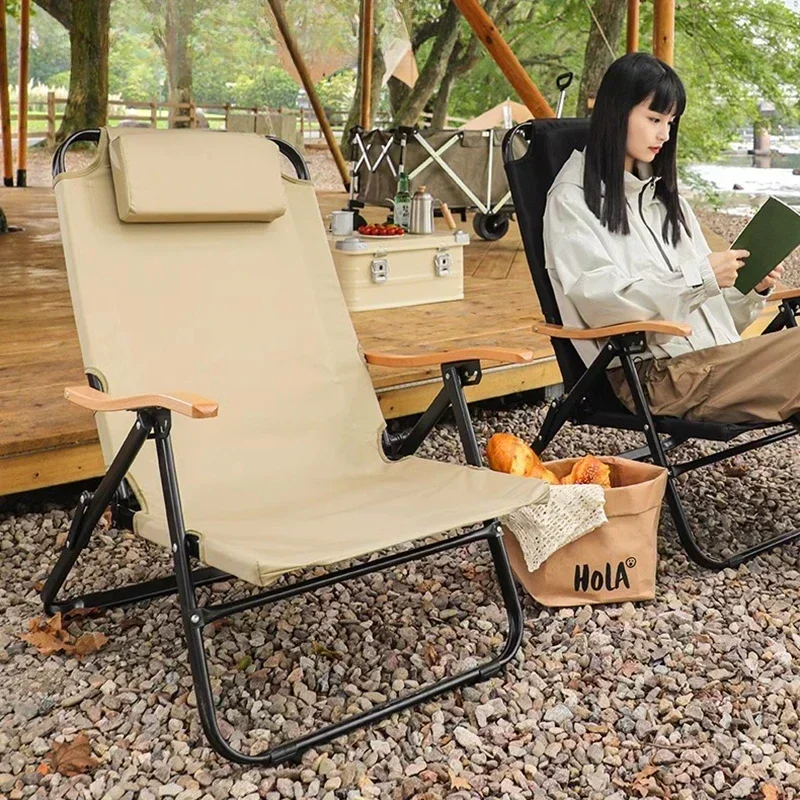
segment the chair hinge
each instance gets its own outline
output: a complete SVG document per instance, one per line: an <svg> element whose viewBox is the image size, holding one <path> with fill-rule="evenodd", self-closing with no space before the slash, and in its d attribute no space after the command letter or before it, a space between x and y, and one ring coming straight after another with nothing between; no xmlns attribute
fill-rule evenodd
<svg viewBox="0 0 800 800"><path fill-rule="evenodd" d="M152 433L147 437L150 439L162 440L170 437L172 417L169 410L162 408L152 409Z"/></svg>
<svg viewBox="0 0 800 800"><path fill-rule="evenodd" d="M90 504L94 496L94 492L85 491L80 494L78 503L65 544L65 549L73 549L78 543L79 538L82 531L81 525L86 511Z"/></svg>

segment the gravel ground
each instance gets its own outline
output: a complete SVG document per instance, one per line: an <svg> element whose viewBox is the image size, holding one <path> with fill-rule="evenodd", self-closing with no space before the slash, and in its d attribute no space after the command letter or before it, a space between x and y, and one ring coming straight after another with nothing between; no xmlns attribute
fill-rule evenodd
<svg viewBox="0 0 800 800"><path fill-rule="evenodd" d="M6 500L0 512L0 795L12 798L249 798L391 798L509 798L620 800L631 797L679 798L791 798L799 796L800 615L795 608L800 576L795 550L788 547L721 575L699 570L680 553L670 521L661 520L658 596L653 602L556 611L544 609L525 596L525 648L503 675L439 699L305 754L300 764L271 770L243 769L217 759L203 740L191 691L176 601L168 597L129 610L73 620L71 632L100 632L109 638L101 651L84 657L42 656L18 637L40 610L35 586L44 578L69 525L71 496L48 494ZM385 573L236 618L213 632L208 649L214 685L222 696L222 726L236 745L254 752L352 710L363 708L484 658L500 641L505 625L487 553L474 548ZM683 483L690 514L707 544L721 551L792 523L775 517L779 509L796 512L796 449L783 444L739 459L735 469L710 468ZM152 577L168 567L163 551L128 534L111 530L98 536L71 585L76 590ZM543 406L520 402L479 407L474 416L482 445L493 431L510 430L530 440L542 420ZM638 444L637 436L567 428L549 448L550 457L617 452ZM72 740L85 733L99 764L91 774L67 778L44 768L54 743ZM423 455L444 460L462 460L452 425L442 424L425 444ZM217 585L221 598L242 596L244 585Z"/></svg>

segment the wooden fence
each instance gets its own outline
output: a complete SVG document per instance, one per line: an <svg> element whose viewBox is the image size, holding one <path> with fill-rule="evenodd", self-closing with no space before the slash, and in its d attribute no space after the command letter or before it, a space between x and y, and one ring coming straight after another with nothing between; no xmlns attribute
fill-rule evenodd
<svg viewBox="0 0 800 800"><path fill-rule="evenodd" d="M108 101L108 122L113 123L125 122L142 124L152 127L167 127L174 122L188 122L190 127L199 127L203 118L208 123L209 127L227 129L231 114L250 114L255 120L258 115L273 111L297 116L297 128L303 141L323 140L318 121L311 109L271 109L256 106L248 107L229 104L217 104L173 103L157 101L131 101L122 99ZM43 133L49 145L54 146L56 132L67 103L66 98L57 98L55 92L50 91L44 101L28 101L28 136ZM347 112L332 112L329 117L333 128L338 134L343 130L347 119ZM11 100L11 119L14 124L17 118L17 101ZM466 121L457 117L448 117L446 122L454 127ZM390 120L378 118L375 127L389 127ZM431 114L424 113L420 116L422 124L430 125ZM198 116L199 109L203 117Z"/></svg>

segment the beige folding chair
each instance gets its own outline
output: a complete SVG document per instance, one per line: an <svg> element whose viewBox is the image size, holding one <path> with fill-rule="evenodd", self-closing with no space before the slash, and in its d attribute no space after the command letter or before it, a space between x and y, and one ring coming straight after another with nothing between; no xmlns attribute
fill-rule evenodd
<svg viewBox="0 0 800 800"><path fill-rule="evenodd" d="M55 154L55 186L70 285L84 362L91 386L67 388L66 398L96 412L134 411L133 427L127 414L98 413L98 429L108 471L95 492L83 495L63 550L41 594L49 613L83 607L107 608L178 592L201 721L210 743L223 756L244 764L277 764L336 737L449 690L493 676L513 657L522 642L522 614L496 518L522 506L547 500L544 483L484 470L461 387L481 380L480 358L530 360L531 353L486 349L408 356L361 353L336 277L316 198L301 157L290 146L255 135L177 130L106 129L77 133ZM203 627L222 617L485 539L489 544L508 615L509 630L503 651L487 663L255 755L236 750L220 735L203 646ZM56 597L109 502L117 524L172 550L175 576L64 600ZM441 393L407 436L388 438L365 362L400 365L408 361L442 365ZM460 527L467 530L238 601L198 607L196 588L232 576L263 588L291 570L340 562ZM412 453L448 408L452 406L471 467L420 459ZM64 170L66 148L78 140L98 141L98 157L91 166L71 173ZM301 178L281 175L281 152L292 161ZM208 566L191 570L190 556Z"/></svg>

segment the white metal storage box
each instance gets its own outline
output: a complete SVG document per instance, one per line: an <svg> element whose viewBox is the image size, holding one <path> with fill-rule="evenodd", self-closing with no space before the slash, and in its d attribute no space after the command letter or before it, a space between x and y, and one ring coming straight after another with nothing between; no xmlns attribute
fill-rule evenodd
<svg viewBox="0 0 800 800"><path fill-rule="evenodd" d="M398 237L365 238L355 234L350 237L329 237L338 276L348 307L351 311L373 310L463 299L464 245L469 243L469 236L462 231L421 235L406 234Z"/></svg>

